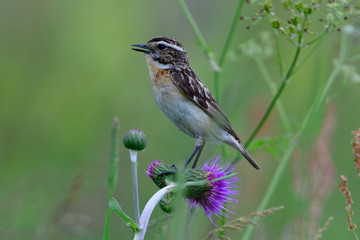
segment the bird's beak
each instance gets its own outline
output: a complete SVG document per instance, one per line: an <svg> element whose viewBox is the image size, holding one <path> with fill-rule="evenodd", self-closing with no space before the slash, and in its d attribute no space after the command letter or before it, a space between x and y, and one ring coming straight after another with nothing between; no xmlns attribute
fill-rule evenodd
<svg viewBox="0 0 360 240"><path fill-rule="evenodd" d="M131 49L137 51L141 52L146 53L146 54L151 52L151 51L146 45L142 44L135 44L133 45L132 46L132 47L136 47L137 48L133 48Z"/></svg>

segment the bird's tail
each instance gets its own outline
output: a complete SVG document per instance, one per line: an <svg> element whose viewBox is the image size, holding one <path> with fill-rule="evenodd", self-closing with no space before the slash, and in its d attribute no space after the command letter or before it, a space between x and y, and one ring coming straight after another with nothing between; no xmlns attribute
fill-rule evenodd
<svg viewBox="0 0 360 240"><path fill-rule="evenodd" d="M254 168L258 170L260 169L260 167L256 162L250 155L243 146L240 142L240 141L236 139L233 144L229 144L232 146L240 152Z"/></svg>

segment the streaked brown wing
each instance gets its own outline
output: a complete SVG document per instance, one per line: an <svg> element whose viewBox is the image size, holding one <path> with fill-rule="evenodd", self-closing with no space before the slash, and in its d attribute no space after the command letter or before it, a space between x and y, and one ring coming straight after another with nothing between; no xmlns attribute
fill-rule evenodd
<svg viewBox="0 0 360 240"><path fill-rule="evenodd" d="M232 135L240 141L240 139L232 128L229 121L227 117L218 104L208 89L199 79L191 68L188 69L174 70L171 71L171 75L172 79L183 93L191 100L196 104L213 119L218 124L225 129Z"/></svg>

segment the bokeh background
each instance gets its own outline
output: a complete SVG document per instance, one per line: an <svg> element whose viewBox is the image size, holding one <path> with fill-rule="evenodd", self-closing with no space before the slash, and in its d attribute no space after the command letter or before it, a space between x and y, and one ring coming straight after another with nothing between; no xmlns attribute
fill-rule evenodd
<svg viewBox="0 0 360 240"><path fill-rule="evenodd" d="M144 43L155 36L169 36L177 39L185 46L193 68L203 82L214 92L213 73L184 15L176 1L155 0L151 1L98 1L92 0L58 1L0 0L0 239L100 239L103 233L108 193L106 182L111 125L114 117L119 117L122 137L131 128L143 129L149 140L144 152L139 154L140 206L144 205L157 188L145 175L148 164L156 159L180 166L193 150L194 141L174 127L161 112L153 99L151 85L144 55L130 50L130 45ZM348 176L354 202L354 222L360 225L360 203L359 179L353 166L353 156L350 144L351 132L360 126L360 87L339 78L330 92L329 100L335 110L334 121L329 150L336 167L336 181L332 185L333 190L322 210L321 225L330 215L335 218L324 234L324 239L352 239L352 233L347 230L347 225L344 198L335 187L341 173ZM238 52L237 47L263 31L272 31L268 24L259 24L247 30L248 21L241 21L237 27L229 56L224 65L221 104L241 138L246 140L271 100L271 93L253 61ZM282 96L284 106L296 128L301 123L315 96L333 68L342 32L333 32L320 46L312 57L299 69ZM294 171L291 163L271 203L271 207L285 205L283 209L261 221L255 239L280 239L290 233L297 214L308 207L299 204L294 189ZM240 203L235 205L235 218L254 212L266 189L279 159L263 150L253 153L263 171L255 171L245 160L238 163L237 169L242 180L239 184L242 194L236 197ZM189 8L212 49L219 56L232 20L237 1L200 1L188 1ZM115 196L129 215L133 213L129 154L121 145L118 179ZM275 110L258 137L274 137L286 134ZM322 120L321 115L314 128L309 130L298 150L303 159L310 158L313 147L310 143L316 139ZM111 239L131 239L131 230L114 214L111 223ZM275 57L268 57L265 63L277 85L281 81ZM201 162L222 152L220 147L208 143L201 158ZM282 39L283 58L288 67L295 48ZM214 226L204 216L201 225L200 238ZM255 12L254 7L244 4L243 15L250 16ZM157 209L154 218L163 216ZM235 152L229 148L225 149L230 155ZM148 239L157 238L149 233ZM240 232L232 236L241 236Z"/></svg>

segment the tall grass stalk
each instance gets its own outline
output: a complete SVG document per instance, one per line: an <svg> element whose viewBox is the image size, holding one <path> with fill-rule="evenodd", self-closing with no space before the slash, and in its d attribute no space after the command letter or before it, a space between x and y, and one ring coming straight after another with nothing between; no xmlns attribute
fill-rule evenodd
<svg viewBox="0 0 360 240"><path fill-rule="evenodd" d="M111 201L112 198L114 193L114 189L116 184L117 174L117 165L119 158L120 130L119 121L117 117L115 117L113 121L112 129L111 133L111 137L110 152L109 156L108 175L107 183L109 188L108 203ZM103 238L103 240L109 240L110 223L111 209L109 205L110 204L107 204L107 209L105 227Z"/></svg>

